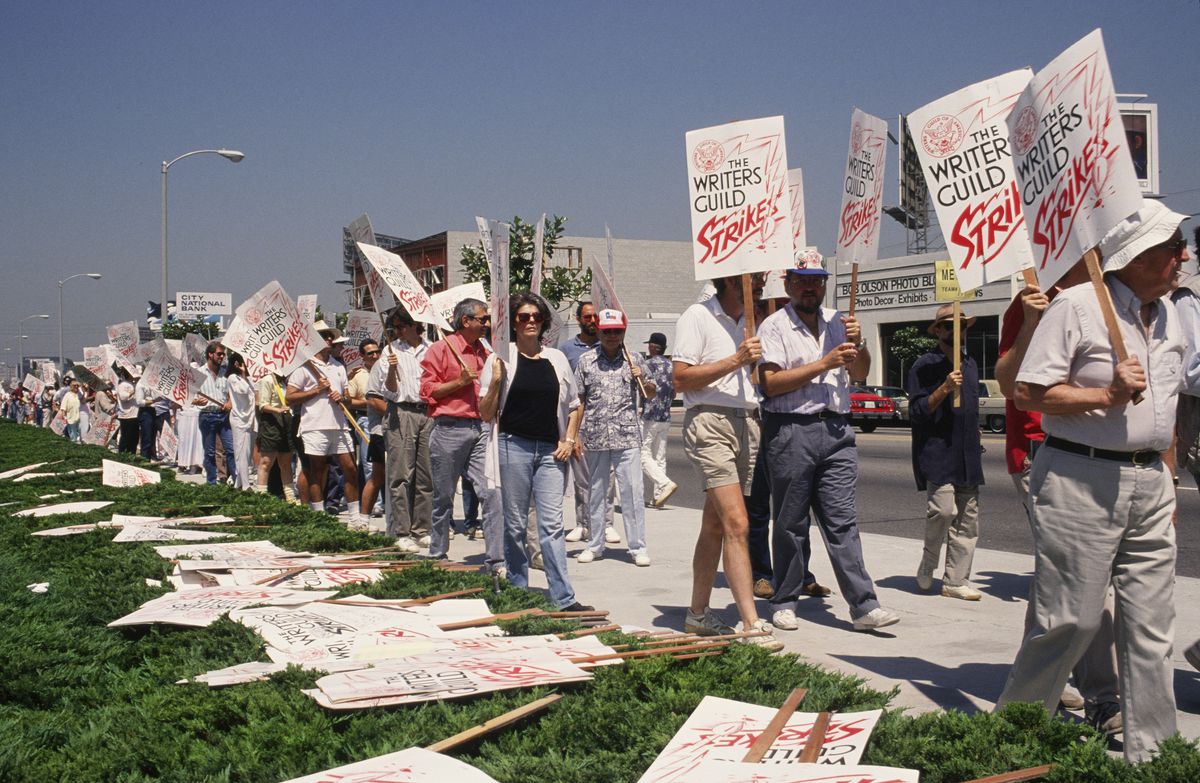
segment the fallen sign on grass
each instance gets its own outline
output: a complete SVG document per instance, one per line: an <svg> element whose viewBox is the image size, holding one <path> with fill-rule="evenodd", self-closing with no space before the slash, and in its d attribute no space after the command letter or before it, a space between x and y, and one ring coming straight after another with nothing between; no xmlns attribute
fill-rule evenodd
<svg viewBox="0 0 1200 783"><path fill-rule="evenodd" d="M38 518L61 514L86 513L112 505L112 501L77 501L72 502L40 506L15 512L12 516L31 517Z"/></svg>
<svg viewBox="0 0 1200 783"><path fill-rule="evenodd" d="M640 779L639 783L663 783L693 780L692 771L702 761L740 762L776 714L776 709L710 696L706 696ZM840 713L831 718L817 764L825 765L850 765L859 763L868 739L881 714L881 709L854 713ZM788 720L762 759L763 764L796 764L818 717L818 713L795 713Z"/></svg>
<svg viewBox="0 0 1200 783"><path fill-rule="evenodd" d="M36 469L45 465L54 463L40 462L39 462L0 472L0 480L12 478Z"/></svg>
<svg viewBox="0 0 1200 783"><path fill-rule="evenodd" d="M234 537L234 533L227 533L209 530L190 530L152 524L125 526L113 539L114 543L165 541L203 541L218 538L227 538Z"/></svg>
<svg viewBox="0 0 1200 783"><path fill-rule="evenodd" d="M104 459L102 463L102 482L103 486L124 487L132 487L150 484L156 484L161 482L161 473L110 460Z"/></svg>
<svg viewBox="0 0 1200 783"><path fill-rule="evenodd" d="M284 783L382 783L443 783L448 780L457 783L497 783L494 779L475 768L454 758L421 748L411 748L289 780Z"/></svg>
<svg viewBox="0 0 1200 783"><path fill-rule="evenodd" d="M177 593L171 593L152 599L130 614L108 623L109 627L160 623L196 627L206 627L231 610L262 604L284 605L305 603L314 600L333 596L337 591L299 591L275 588L220 588L204 588Z"/></svg>
<svg viewBox="0 0 1200 783"><path fill-rule="evenodd" d="M919 771L900 768L860 765L832 768L828 765L803 763L780 766L712 761L703 761L691 769L687 776L688 783L919 783Z"/></svg>

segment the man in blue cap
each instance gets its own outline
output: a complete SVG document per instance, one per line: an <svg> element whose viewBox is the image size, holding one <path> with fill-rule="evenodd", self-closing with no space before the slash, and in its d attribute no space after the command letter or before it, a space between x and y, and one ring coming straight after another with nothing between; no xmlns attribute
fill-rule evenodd
<svg viewBox="0 0 1200 783"><path fill-rule="evenodd" d="M858 467L854 430L845 416L849 411L850 374L865 375L869 359L861 346L861 330L857 320L823 306L828 274L818 253L812 251L802 256L788 273L784 285L791 302L762 322L759 332L763 352L760 374L764 416L762 453L767 464L775 516L773 535L775 592L771 600L773 625L780 630L798 629L795 610L808 566L803 555L810 532L810 511L823 529L829 557L840 589L849 604L854 630L871 631L900 622L897 615L881 607L864 563L858 530L855 497Z"/></svg>

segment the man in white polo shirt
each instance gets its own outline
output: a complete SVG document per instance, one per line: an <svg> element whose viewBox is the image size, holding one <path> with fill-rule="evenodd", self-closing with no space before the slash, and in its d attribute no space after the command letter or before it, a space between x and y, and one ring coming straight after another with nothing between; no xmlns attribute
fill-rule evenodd
<svg viewBox="0 0 1200 783"><path fill-rule="evenodd" d="M684 449L699 471L707 494L694 555L692 595L684 626L686 632L711 635L729 632L731 628L709 606L718 565L722 562L745 631L762 631L762 635L747 640L775 651L784 646L774 638L772 625L758 617L753 594L748 545L748 519L743 497L750 494L755 454L759 441L759 427L754 417L759 399L750 377L750 368L762 357L760 339L745 336L744 308L739 276L714 280L716 296L688 307L676 324L676 347L673 355L674 387L683 394L685 408ZM762 275L754 275L754 286L762 289Z"/></svg>
<svg viewBox="0 0 1200 783"><path fill-rule="evenodd" d="M301 407L299 431L307 461L304 470L308 481L309 503L314 510L323 510L325 488L330 456L336 459L343 473L350 528L367 531L368 525L360 512L358 476L354 458L354 447L341 402L346 393L348 382L344 366L330 356L332 345L346 341L338 329L329 326L322 320L313 326L325 340L325 347L310 361L289 376L286 397L290 405Z"/></svg>
<svg viewBox="0 0 1200 783"><path fill-rule="evenodd" d="M1041 702L1053 712L1071 669L1098 629L1109 584L1114 587L1117 611L1115 617L1125 758L1132 762L1148 760L1158 743L1176 733L1176 717L1173 678L1175 532L1172 519L1176 506L1172 476L1160 456L1172 445L1186 344L1175 308L1166 297L1188 252L1179 227L1186 217L1148 199L1141 208L1108 233L1100 243L1105 279L1130 358L1117 364L1093 286L1081 285L1059 293L1043 314L1018 373L1014 400L1019 409L1041 412L1046 439L1033 460L1030 478L1030 521L1035 541L1035 577L1031 594L1032 618L999 702Z"/></svg>

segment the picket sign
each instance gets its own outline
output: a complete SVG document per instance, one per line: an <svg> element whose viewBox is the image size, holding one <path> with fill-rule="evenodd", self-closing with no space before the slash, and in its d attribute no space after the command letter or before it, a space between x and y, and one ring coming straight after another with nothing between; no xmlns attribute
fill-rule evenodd
<svg viewBox="0 0 1200 783"><path fill-rule="evenodd" d="M271 281L238 307L234 318L222 341L225 346L241 354L245 360L251 379L257 381L268 374L289 375L325 347L325 342L311 322L306 320L278 281Z"/></svg>
<svg viewBox="0 0 1200 783"><path fill-rule="evenodd" d="M856 107L853 111L836 245L836 257L839 262L850 262L852 271L848 315L854 317L856 308L859 264L872 263L877 259L882 206L882 194L888 133L886 121L862 111Z"/></svg>

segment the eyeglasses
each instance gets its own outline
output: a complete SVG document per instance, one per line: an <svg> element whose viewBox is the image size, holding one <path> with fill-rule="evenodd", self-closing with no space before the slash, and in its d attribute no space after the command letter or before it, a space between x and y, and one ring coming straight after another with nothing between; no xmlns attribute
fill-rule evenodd
<svg viewBox="0 0 1200 783"><path fill-rule="evenodd" d="M375 356L380 355L381 351L377 349L375 350L362 351L363 356Z"/></svg>
<svg viewBox="0 0 1200 783"><path fill-rule="evenodd" d="M1184 237L1180 236L1179 237L1175 237L1162 244L1163 247L1170 252L1173 257L1178 255L1187 248L1187 241Z"/></svg>
<svg viewBox="0 0 1200 783"><path fill-rule="evenodd" d="M536 324L541 324L545 320L540 312L518 312L515 317L517 323L522 324L532 322Z"/></svg>
<svg viewBox="0 0 1200 783"><path fill-rule="evenodd" d="M219 357L223 357L226 355L225 352L221 351L215 351L210 355Z"/></svg>
<svg viewBox="0 0 1200 783"><path fill-rule="evenodd" d="M491 319L490 315L486 315L480 316L475 316L473 315L465 316L471 320L477 321L481 323L486 324L490 323Z"/></svg>

